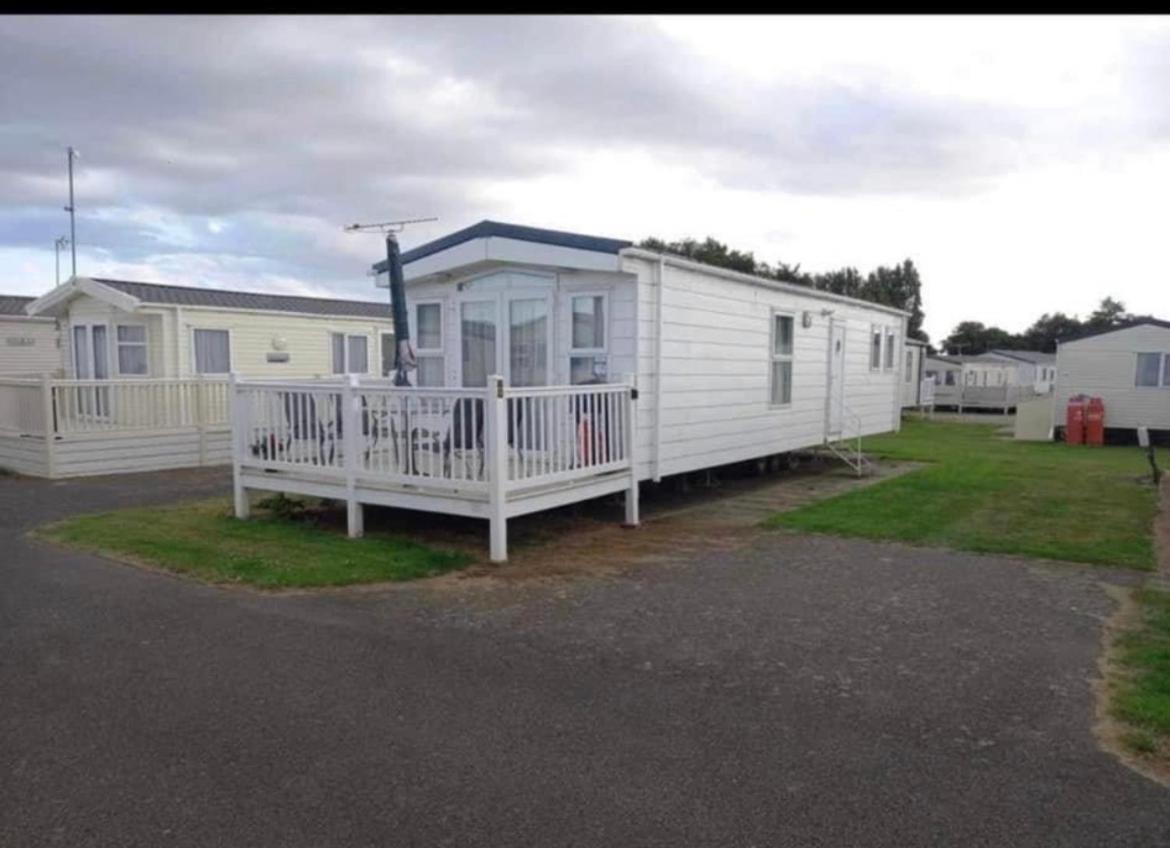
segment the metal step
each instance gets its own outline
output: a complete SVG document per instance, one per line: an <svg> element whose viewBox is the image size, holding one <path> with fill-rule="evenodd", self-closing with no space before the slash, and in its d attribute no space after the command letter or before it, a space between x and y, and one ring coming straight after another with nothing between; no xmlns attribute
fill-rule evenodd
<svg viewBox="0 0 1170 848"><path fill-rule="evenodd" d="M857 449L856 444L850 441L825 441L824 446L832 455L843 462L855 472L859 478L873 472L873 463L871 459Z"/></svg>

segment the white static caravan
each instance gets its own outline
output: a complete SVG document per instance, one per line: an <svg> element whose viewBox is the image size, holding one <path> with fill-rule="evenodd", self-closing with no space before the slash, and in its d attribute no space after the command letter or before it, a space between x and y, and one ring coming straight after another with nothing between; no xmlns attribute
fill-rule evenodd
<svg viewBox="0 0 1170 848"><path fill-rule="evenodd" d="M0 376L38 376L43 374L58 375L62 372L64 363L58 322L55 318L27 315L26 308L35 298L0 294Z"/></svg>
<svg viewBox="0 0 1170 848"><path fill-rule="evenodd" d="M1070 397L1081 394L1100 397L1105 405L1105 425L1107 429L1135 430L1140 427L1170 433L1170 322L1146 320L1090 336L1058 344L1056 366L1057 372L1054 399L1056 422L1062 425L1065 408Z"/></svg>
<svg viewBox="0 0 1170 848"><path fill-rule="evenodd" d="M362 534L362 505L377 504L489 519L493 560L505 559L507 518L616 492L626 492L626 522L636 525L638 482L829 444L859 472L866 461L854 448L862 436L896 430L900 425L902 356L907 314L899 310L639 249L630 242L486 221L403 253L410 331L419 359L412 389L352 380L342 387L310 383L244 381L233 388L236 515L247 517L252 490L297 492L347 501L350 535ZM297 438L303 409L310 409L312 439ZM373 267L381 285L387 282L386 265ZM292 399L296 415L280 409Z"/></svg>
<svg viewBox="0 0 1170 848"><path fill-rule="evenodd" d="M573 385L592 380L611 383L634 376L638 390L638 479L647 480L893 430L900 426L900 390L907 314L892 308L752 276L638 248L626 241L485 221L402 254L412 332L418 348L423 386L481 387L489 374L500 373L510 386ZM495 344L482 344L480 322L487 322ZM385 265L373 267L385 285Z"/></svg>

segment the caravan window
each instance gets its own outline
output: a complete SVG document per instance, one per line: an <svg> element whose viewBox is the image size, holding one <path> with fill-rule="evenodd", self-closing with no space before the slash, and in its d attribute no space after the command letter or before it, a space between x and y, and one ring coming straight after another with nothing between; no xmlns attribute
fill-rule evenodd
<svg viewBox="0 0 1170 848"><path fill-rule="evenodd" d="M146 326L142 325L117 325L116 330L117 354L118 371L120 375L128 375L143 376L148 373Z"/></svg>
<svg viewBox="0 0 1170 848"><path fill-rule="evenodd" d="M436 303L418 303L415 308L415 328L417 341L416 352L417 369L415 377L415 384L420 387L442 387L445 383L445 364L442 319L442 304Z"/></svg>
<svg viewBox="0 0 1170 848"><path fill-rule="evenodd" d="M194 329L194 340L195 368L197 374L225 374L231 371L230 340L229 330L220 330Z"/></svg>
<svg viewBox="0 0 1170 848"><path fill-rule="evenodd" d="M1170 354L1152 353L1138 353L1135 383L1137 387L1153 387L1170 385L1170 375L1166 375L1166 360L1170 358Z"/></svg>
<svg viewBox="0 0 1170 848"><path fill-rule="evenodd" d="M790 315L774 314L772 320L769 404L774 405L786 405L791 403L792 394L794 317Z"/></svg>
<svg viewBox="0 0 1170 848"><path fill-rule="evenodd" d="M363 335L347 335L340 333L331 333L332 373L337 374L365 374L369 372L368 339Z"/></svg>
<svg viewBox="0 0 1170 848"><path fill-rule="evenodd" d="M913 378L913 358L912 351L909 347L904 351L905 369L905 382L911 382Z"/></svg>
<svg viewBox="0 0 1170 848"><path fill-rule="evenodd" d="M895 363L896 333L891 329L887 329L885 341L886 345L883 368L885 370L893 370Z"/></svg>
<svg viewBox="0 0 1170 848"><path fill-rule="evenodd" d="M882 331L880 327L873 325L871 327L871 337L870 370L878 370L881 365Z"/></svg>
<svg viewBox="0 0 1170 848"><path fill-rule="evenodd" d="M571 300L571 319L570 384L579 384L594 380L608 381L608 357L606 323L606 297L601 294L574 295Z"/></svg>
<svg viewBox="0 0 1170 848"><path fill-rule="evenodd" d="M956 386L956 371L946 371L944 375L944 384L948 386Z"/></svg>

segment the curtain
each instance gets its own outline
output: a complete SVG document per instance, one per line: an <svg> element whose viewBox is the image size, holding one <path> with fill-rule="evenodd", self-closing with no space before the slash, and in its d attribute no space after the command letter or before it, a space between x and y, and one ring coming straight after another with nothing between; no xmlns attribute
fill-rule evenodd
<svg viewBox="0 0 1170 848"><path fill-rule="evenodd" d="M139 325L119 325L116 330L117 344L118 370L120 375L146 375L148 371L146 336L146 327Z"/></svg>
<svg viewBox="0 0 1170 848"><path fill-rule="evenodd" d="M345 346L345 338L344 334L334 332L331 336L332 374L342 374L346 373L345 364L346 351Z"/></svg>
<svg viewBox="0 0 1170 848"><path fill-rule="evenodd" d="M442 347L441 324L441 304L419 304L417 308L417 341L416 350L437 350Z"/></svg>
<svg viewBox="0 0 1170 848"><path fill-rule="evenodd" d="M348 336L348 373L355 374L368 374L368 339L364 336Z"/></svg>
<svg viewBox="0 0 1170 848"><path fill-rule="evenodd" d="M108 342L107 327L103 325L93 325L91 329L93 345L93 378L98 379L109 379Z"/></svg>
<svg viewBox="0 0 1170 848"><path fill-rule="evenodd" d="M202 374L223 374L230 372L230 338L227 330L203 330L195 329L194 334L196 372Z"/></svg>
<svg viewBox="0 0 1170 848"><path fill-rule="evenodd" d="M547 302L542 298L512 300L509 304L510 325L509 332L510 383L513 386L542 386L547 384Z"/></svg>
<svg viewBox="0 0 1170 848"><path fill-rule="evenodd" d="M73 349L75 369L75 378L80 379L88 379L91 375L87 330L86 326L74 326L73 331Z"/></svg>

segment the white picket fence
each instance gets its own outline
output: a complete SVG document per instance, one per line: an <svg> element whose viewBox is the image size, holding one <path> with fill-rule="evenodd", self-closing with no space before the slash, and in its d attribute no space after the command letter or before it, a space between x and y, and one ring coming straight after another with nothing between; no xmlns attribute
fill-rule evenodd
<svg viewBox="0 0 1170 848"><path fill-rule="evenodd" d="M0 378L0 466L35 476L64 477L230 463L228 380L207 378L84 380L45 378Z"/></svg>
<svg viewBox="0 0 1170 848"><path fill-rule="evenodd" d="M570 386L507 388L500 377L491 377L487 388L399 388L382 381L350 379L343 381L236 381L231 389L233 458L237 516L247 517L252 488L333 497L347 501L350 535L362 534L362 504L372 503L488 518L491 523L491 558L506 558L506 518L618 491L626 491L626 522L637 524L637 486L634 461L636 392L632 383Z"/></svg>

